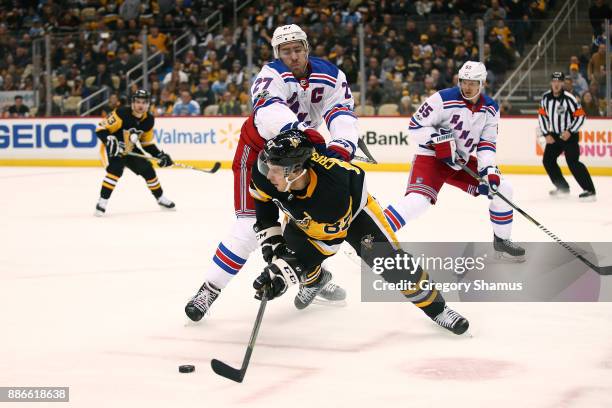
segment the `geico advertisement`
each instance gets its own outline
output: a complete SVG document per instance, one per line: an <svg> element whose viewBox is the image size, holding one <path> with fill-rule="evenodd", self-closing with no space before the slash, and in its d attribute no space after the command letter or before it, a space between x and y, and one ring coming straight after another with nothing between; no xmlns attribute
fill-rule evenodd
<svg viewBox="0 0 612 408"><path fill-rule="evenodd" d="M98 159L100 146L95 134L95 128L100 119L96 118L54 118L50 119L9 119L0 121L0 159L22 159L33 158L56 159ZM232 159L245 117L164 118L156 118L154 133L156 143L175 158L181 160L212 160L227 161ZM359 118L360 137L367 143L372 154L380 163L410 163L416 150L416 143L408 137L408 117L385 117L381 118ZM497 145L497 160L499 164L512 165L541 165L542 148L538 139L538 126L536 117L524 118L504 118L500 121ZM598 119L587 120L580 133L580 147L584 162L591 165L605 167L612 165L612 120ZM328 138L329 134L323 125L319 130Z"/></svg>
<svg viewBox="0 0 612 408"><path fill-rule="evenodd" d="M98 141L95 131L99 119L92 119L86 118L77 120L69 119L54 118L45 120L35 119L9 119L0 121L0 158L86 159L97 157L98 153L97 147Z"/></svg>

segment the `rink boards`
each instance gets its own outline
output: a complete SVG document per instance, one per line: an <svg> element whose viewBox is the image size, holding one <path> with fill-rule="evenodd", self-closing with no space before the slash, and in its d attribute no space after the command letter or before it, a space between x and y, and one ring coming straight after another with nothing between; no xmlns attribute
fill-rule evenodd
<svg viewBox="0 0 612 408"><path fill-rule="evenodd" d="M0 121L0 165L15 165L100 166L100 143L94 134L99 118L66 118L24 119L8 119ZM173 158L194 165L207 166L216 161L221 161L225 167L230 167L245 117L156 117L155 139L160 147L171 154ZM380 164L373 166L363 166L370 170L397 171L407 171L417 146L408 136L408 117L364 117L359 119L360 135L368 145L371 152ZM545 174L541 164L543 150L538 137L537 117L505 117L500 121L497 145L497 161L503 171L508 173ZM580 132L580 144L582 159L589 167L594 175L612 175L612 119L588 119ZM328 133L324 126L320 130L327 137Z"/></svg>

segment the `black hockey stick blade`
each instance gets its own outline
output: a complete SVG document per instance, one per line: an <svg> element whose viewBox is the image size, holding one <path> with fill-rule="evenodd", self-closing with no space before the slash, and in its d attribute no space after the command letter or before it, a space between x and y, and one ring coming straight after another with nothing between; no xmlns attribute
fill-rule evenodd
<svg viewBox="0 0 612 408"><path fill-rule="evenodd" d="M360 138L358 138L358 147L363 151L366 156L370 161L370 162L374 164L378 164L378 162L374 158L370 152L365 142Z"/></svg>
<svg viewBox="0 0 612 408"><path fill-rule="evenodd" d="M221 166L221 162L215 162L213 166L210 169L206 170L205 171L209 173L213 173L217 172L220 168Z"/></svg>
<svg viewBox="0 0 612 408"><path fill-rule="evenodd" d="M228 365L221 361L216 359L211 359L211 367L215 373L221 376L239 383L242 383L245 373L241 370L236 369Z"/></svg>
<svg viewBox="0 0 612 408"><path fill-rule="evenodd" d="M576 257L579 259L588 266L601 275L612 275L612 266L598 266L589 261L581 255L580 255Z"/></svg>

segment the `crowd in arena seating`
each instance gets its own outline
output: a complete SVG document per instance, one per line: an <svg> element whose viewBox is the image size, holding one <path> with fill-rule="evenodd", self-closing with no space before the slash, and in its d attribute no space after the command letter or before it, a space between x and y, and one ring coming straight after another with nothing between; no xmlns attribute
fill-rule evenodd
<svg viewBox="0 0 612 408"><path fill-rule="evenodd" d="M139 86L132 81L143 72L136 69L128 78L127 73L141 61L143 53L142 28L147 27L148 56L158 52L164 57L150 62L160 66L147 77L152 97L152 109L156 115L248 115L250 79L247 69L247 29L253 28L253 76L265 62L273 59L269 43L272 31L281 24L298 23L308 34L311 55L330 60L345 72L358 105L360 100L358 25L364 24L366 69L365 106L356 107L359 114L395 114L410 115L422 100L438 90L458 83L456 74L463 61L479 58L477 27L482 24L485 32L484 61L489 71L488 92L501 84L507 72L522 55L538 21L545 17L554 0L405 0L379 1L351 0L251 1L238 15L237 27L233 27L233 10L230 2L210 0L125 0L118 2L99 0L55 0L20 2L31 5L20 8L5 7L13 1L0 0L0 55L7 56L0 59L0 90L31 91L38 81L39 104L31 110L42 116L46 110L45 81L43 75L37 79L32 44L50 32L52 40L52 114L80 114L86 107L78 108L78 102L105 87L109 90L108 102L89 114L104 115L127 100L128 95ZM175 56L172 44L184 31L189 31L189 47ZM218 9L223 17L223 26L210 33L206 18ZM583 72L585 55L580 55L577 73ZM575 87L584 87L582 81L574 80ZM37 65L44 69L44 60Z"/></svg>
<svg viewBox="0 0 612 408"><path fill-rule="evenodd" d="M612 20L612 8L603 0L595 0L589 9L589 16L593 32L593 40L591 44L582 46L579 54L571 56L565 81L565 89L575 95L577 99L581 101L583 108L588 116L604 116L606 112L605 88L606 82L605 76L606 54L605 19Z"/></svg>

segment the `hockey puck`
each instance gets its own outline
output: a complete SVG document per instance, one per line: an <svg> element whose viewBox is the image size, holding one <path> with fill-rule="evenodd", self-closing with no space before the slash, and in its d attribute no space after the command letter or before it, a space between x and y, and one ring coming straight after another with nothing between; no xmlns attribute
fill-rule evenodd
<svg viewBox="0 0 612 408"><path fill-rule="evenodd" d="M179 368L179 372L184 373L190 373L195 371L195 366L193 365L180 365Z"/></svg>

